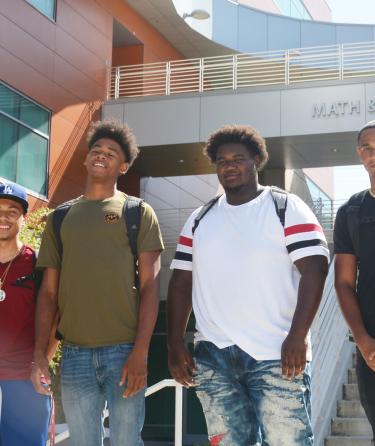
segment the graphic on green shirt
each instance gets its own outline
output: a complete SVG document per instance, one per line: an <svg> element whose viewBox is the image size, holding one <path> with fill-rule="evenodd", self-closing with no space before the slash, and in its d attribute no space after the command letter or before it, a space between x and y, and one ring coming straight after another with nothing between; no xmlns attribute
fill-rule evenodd
<svg viewBox="0 0 375 446"><path fill-rule="evenodd" d="M61 238L63 245L63 255L61 260L52 228L52 213L48 219L38 258L37 266L41 268L53 268L59 270L60 276L58 302L60 316L59 331L67 342L83 346L94 347L134 341L137 328L139 300L138 292L133 288L134 274L133 256L130 250L125 222L122 216L122 210L127 195L117 191L113 197L98 201L79 198L70 209L63 222L61 229ZM138 252L155 251L164 249L159 226L154 210L148 204L142 203L141 221L138 239Z"/></svg>

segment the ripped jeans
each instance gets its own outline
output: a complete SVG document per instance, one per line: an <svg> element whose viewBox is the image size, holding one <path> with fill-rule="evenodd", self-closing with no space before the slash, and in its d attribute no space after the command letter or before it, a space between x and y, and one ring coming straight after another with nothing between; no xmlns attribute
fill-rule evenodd
<svg viewBox="0 0 375 446"><path fill-rule="evenodd" d="M311 427L310 384L310 364L307 365L303 376L289 380L282 377L280 360L271 360L257 361L235 345L220 349L210 342L200 341L195 346L195 360L197 369L196 380L196 392L204 411L211 446L313 446L313 435Z"/></svg>

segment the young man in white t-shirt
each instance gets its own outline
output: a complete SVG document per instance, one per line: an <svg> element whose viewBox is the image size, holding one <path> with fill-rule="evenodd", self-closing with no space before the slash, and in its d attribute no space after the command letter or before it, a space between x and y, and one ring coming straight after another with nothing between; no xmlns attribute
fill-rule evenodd
<svg viewBox="0 0 375 446"><path fill-rule="evenodd" d="M294 195L288 194L284 226L277 213L270 188L259 185L257 172L266 164L268 157L265 142L255 129L245 126L225 126L211 135L204 152L216 166L217 174L225 193L206 214L193 232L193 227L200 208L193 212L183 228L172 265L173 273L169 288L168 304L169 364L172 376L186 387L195 386L205 414L211 446L247 446L259 444L270 446L313 446L313 436L310 420L310 373L311 347L309 329L319 305L327 272L329 254L322 229L314 215L304 202ZM183 339L188 319L193 308L195 316L197 333L195 337L194 360L185 346Z"/></svg>

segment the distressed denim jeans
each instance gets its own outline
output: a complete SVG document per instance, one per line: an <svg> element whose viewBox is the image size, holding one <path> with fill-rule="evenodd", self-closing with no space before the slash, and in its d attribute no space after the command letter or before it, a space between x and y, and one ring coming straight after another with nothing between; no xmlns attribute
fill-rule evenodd
<svg viewBox="0 0 375 446"><path fill-rule="evenodd" d="M210 342L202 341L195 344L195 360L197 369L196 380L196 392L204 411L211 446L250 446L254 445L271 446L313 446L310 410L310 364L307 365L303 376L289 380L282 377L280 360L257 361L235 345L220 349Z"/></svg>
<svg viewBox="0 0 375 446"><path fill-rule="evenodd" d="M133 344L120 344L96 348L89 348L72 345L64 345L62 353L61 380L62 390L62 402L70 433L70 445L75 446L102 446L104 434L103 425L103 411L107 402L109 413L111 446L143 446L141 435L144 420L145 404L144 397L145 389L128 398L123 398L124 386L119 386L122 368L133 347Z"/></svg>

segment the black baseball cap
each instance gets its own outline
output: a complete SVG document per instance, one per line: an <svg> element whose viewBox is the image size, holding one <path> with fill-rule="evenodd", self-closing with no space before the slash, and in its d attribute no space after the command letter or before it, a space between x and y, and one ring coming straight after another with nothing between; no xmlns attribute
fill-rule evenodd
<svg viewBox="0 0 375 446"><path fill-rule="evenodd" d="M28 209L28 205L27 196L26 190L21 186L15 183L9 182L2 182L0 179L0 198L5 198L10 200L14 200L22 205L25 213L27 213Z"/></svg>

